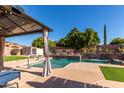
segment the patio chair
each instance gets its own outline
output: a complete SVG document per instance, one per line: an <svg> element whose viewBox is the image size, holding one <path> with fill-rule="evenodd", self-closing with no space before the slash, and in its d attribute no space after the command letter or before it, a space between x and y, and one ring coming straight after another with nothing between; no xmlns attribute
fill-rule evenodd
<svg viewBox="0 0 124 93"><path fill-rule="evenodd" d="M16 82L12 83L7 83L17 78L21 79L20 75L20 71L12 70L7 70L5 71L0 72L0 87L11 87L12 85L16 85L17 89L19 86L20 85Z"/></svg>
<svg viewBox="0 0 124 93"><path fill-rule="evenodd" d="M7 70L12 70L12 68L6 67L0 67L0 72Z"/></svg>

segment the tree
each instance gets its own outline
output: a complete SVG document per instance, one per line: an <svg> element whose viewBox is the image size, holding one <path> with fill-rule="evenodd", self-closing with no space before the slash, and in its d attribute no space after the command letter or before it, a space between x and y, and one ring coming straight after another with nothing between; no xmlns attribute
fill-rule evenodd
<svg viewBox="0 0 124 93"><path fill-rule="evenodd" d="M107 43L107 39L106 32L106 25L104 25L104 45L108 44Z"/></svg>
<svg viewBox="0 0 124 93"><path fill-rule="evenodd" d="M51 40L49 40L49 46L52 47L56 47L56 42Z"/></svg>
<svg viewBox="0 0 124 93"><path fill-rule="evenodd" d="M43 48L44 46L44 41L43 37L39 37L35 39L32 41L32 46L34 47ZM56 47L56 42L55 42L51 40L47 41L49 42L49 46L52 47Z"/></svg>
<svg viewBox="0 0 124 93"><path fill-rule="evenodd" d="M82 47L81 42L82 38L81 40L82 33L76 28L73 28L70 33L67 34L67 39L68 43L67 41L68 45L67 43L68 47L76 49L80 49Z"/></svg>
<svg viewBox="0 0 124 93"><path fill-rule="evenodd" d="M12 49L11 51L11 55L17 55L18 54L20 50L18 49Z"/></svg>
<svg viewBox="0 0 124 93"><path fill-rule="evenodd" d="M65 36L63 39L62 37L59 41L58 43L57 41L57 46L63 47L67 47L68 46L67 43L67 38Z"/></svg>
<svg viewBox="0 0 124 93"><path fill-rule="evenodd" d="M95 31L91 28L87 28L85 31L85 35L84 33L85 38L85 42L83 43L85 43L85 47L89 47L97 45L100 43L100 40L96 31Z"/></svg>
<svg viewBox="0 0 124 93"><path fill-rule="evenodd" d="M112 45L124 45L124 39L122 38L115 38L109 43Z"/></svg>
<svg viewBox="0 0 124 93"><path fill-rule="evenodd" d="M59 40L59 41L57 45L58 46L64 47L73 48L77 50L78 50L84 47L96 45L100 43L100 40L98 36L97 32L95 32L92 28L88 28L84 31L86 32L80 32L77 28L73 28L67 35L67 36Z"/></svg>

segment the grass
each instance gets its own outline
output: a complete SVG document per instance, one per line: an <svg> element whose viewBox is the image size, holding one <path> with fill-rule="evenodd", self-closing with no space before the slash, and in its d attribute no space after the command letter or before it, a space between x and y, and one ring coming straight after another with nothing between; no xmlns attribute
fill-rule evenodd
<svg viewBox="0 0 124 93"><path fill-rule="evenodd" d="M3 60L4 58L4 62L16 61L17 60L27 59L27 57L23 56L19 56L14 55L10 56L4 56Z"/></svg>
<svg viewBox="0 0 124 93"><path fill-rule="evenodd" d="M100 66L100 68L105 78L105 79L110 80L122 82L124 82L124 68L112 67L108 67Z"/></svg>

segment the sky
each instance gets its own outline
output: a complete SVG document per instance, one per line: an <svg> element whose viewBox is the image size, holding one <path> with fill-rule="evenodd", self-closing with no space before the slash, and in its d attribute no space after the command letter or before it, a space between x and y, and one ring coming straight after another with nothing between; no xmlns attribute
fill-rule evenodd
<svg viewBox="0 0 124 93"><path fill-rule="evenodd" d="M101 44L103 44L103 39L104 27L105 23L107 27L107 43L109 43L113 38L120 37L124 38L124 6L105 6L107 5L101 6L88 6L84 5L80 6L63 6L57 5L57 6L37 5L25 5L27 6L22 6L27 14L39 21L43 23L53 29L54 31L49 33L49 38L56 41L66 36L72 29L76 27L77 28L82 32L84 32L86 28L93 28L98 33L99 38L100 36ZM24 45L30 46L33 39L34 39L43 35L41 34L34 34L30 35L18 36L16 37L6 38L6 41L12 42Z"/></svg>

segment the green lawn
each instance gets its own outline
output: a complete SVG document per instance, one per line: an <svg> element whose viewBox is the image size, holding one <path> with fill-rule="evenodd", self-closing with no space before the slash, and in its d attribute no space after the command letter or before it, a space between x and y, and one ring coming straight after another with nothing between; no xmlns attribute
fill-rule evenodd
<svg viewBox="0 0 124 93"><path fill-rule="evenodd" d="M105 79L110 80L117 81L124 82L124 68L110 67L106 67L100 66L100 70L101 69L103 74L104 74Z"/></svg>
<svg viewBox="0 0 124 93"><path fill-rule="evenodd" d="M3 60L4 58L4 63L5 61L8 62L18 60L26 59L28 57L20 56L13 55L11 56L4 56Z"/></svg>

